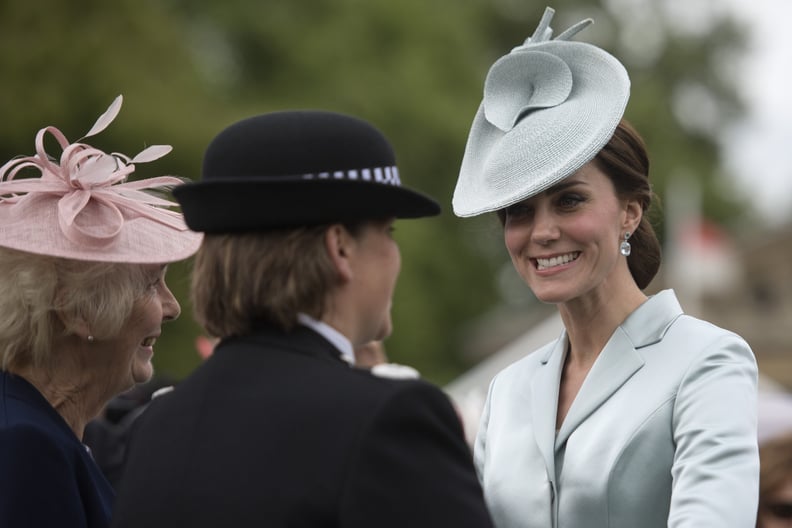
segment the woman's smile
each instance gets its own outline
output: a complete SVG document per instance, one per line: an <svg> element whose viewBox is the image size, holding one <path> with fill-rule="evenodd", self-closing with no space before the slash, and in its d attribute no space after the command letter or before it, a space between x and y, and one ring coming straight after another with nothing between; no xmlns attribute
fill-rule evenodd
<svg viewBox="0 0 792 528"><path fill-rule="evenodd" d="M564 265L576 260L580 256L581 252L578 251L572 252L555 256L542 258L541 256L534 259L531 259L535 267L538 271L542 271Z"/></svg>

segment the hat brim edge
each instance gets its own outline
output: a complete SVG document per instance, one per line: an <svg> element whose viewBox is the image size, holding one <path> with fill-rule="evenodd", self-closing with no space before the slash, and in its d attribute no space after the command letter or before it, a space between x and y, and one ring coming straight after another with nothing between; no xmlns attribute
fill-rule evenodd
<svg viewBox="0 0 792 528"><path fill-rule="evenodd" d="M395 185L373 182L326 179L276 181L252 178L239 178L230 180L193 182L176 187L172 192L180 204L187 226L194 231L209 233L229 233L353 221L395 217L405 219L435 216L441 213L440 205L435 200L419 192Z"/></svg>

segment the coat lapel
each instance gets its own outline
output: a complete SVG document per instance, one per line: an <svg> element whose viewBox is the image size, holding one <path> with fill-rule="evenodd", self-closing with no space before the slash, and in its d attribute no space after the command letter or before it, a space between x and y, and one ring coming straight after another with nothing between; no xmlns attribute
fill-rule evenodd
<svg viewBox="0 0 792 528"><path fill-rule="evenodd" d="M568 412L556 439L556 449L560 448L579 425L609 398L637 371L643 366L644 360L639 352L641 348L661 341L670 326L683 312L672 290L664 290L651 297L634 311L614 333L595 362Z"/></svg>
<svg viewBox="0 0 792 528"><path fill-rule="evenodd" d="M555 473L554 448L556 435L555 430L559 385L567 343L566 333L564 332L554 345L550 351L542 360L542 366L533 377L530 388L531 392L530 400L535 438L546 465L549 476L554 477Z"/></svg>
<svg viewBox="0 0 792 528"><path fill-rule="evenodd" d="M619 326L614 333L596 360L573 402L556 438L556 448L562 446L569 436L583 421L609 398L638 370L643 366L644 361L634 346L628 335Z"/></svg>

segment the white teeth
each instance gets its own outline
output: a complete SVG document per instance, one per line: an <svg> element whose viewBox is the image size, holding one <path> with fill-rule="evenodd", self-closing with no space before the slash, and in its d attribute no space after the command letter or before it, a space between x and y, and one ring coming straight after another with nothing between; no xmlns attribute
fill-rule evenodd
<svg viewBox="0 0 792 528"><path fill-rule="evenodd" d="M156 337L148 337L142 342L142 346L146 347L150 347L153 346L156 341Z"/></svg>
<svg viewBox="0 0 792 528"><path fill-rule="evenodd" d="M565 264L574 260L577 259L580 253L579 252L571 253L550 258L537 258L537 269L542 270L553 267Z"/></svg>

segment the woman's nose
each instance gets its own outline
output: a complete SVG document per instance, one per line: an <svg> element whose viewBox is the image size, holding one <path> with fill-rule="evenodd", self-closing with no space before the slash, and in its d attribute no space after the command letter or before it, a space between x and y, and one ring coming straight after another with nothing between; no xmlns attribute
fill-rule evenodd
<svg viewBox="0 0 792 528"><path fill-rule="evenodd" d="M168 321L174 320L179 317L181 310L179 303L169 288L164 284L161 293L161 298L163 313L163 320Z"/></svg>
<svg viewBox="0 0 792 528"><path fill-rule="evenodd" d="M534 220L531 233L532 240L537 243L544 245L558 238L559 234L559 230L557 220L550 210L543 208L537 208L534 214Z"/></svg>

